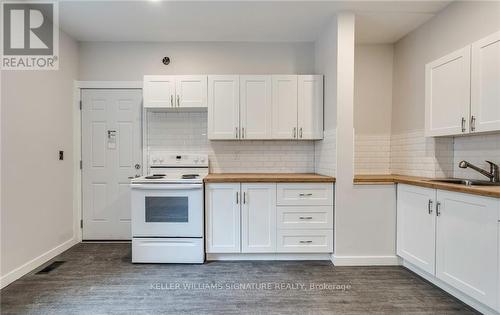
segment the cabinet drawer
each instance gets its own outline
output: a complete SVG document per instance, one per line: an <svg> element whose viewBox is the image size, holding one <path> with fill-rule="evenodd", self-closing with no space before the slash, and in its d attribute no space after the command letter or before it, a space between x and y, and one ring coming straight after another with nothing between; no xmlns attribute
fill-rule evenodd
<svg viewBox="0 0 500 315"><path fill-rule="evenodd" d="M277 252L288 253L328 253L333 252L333 230L278 230L277 235Z"/></svg>
<svg viewBox="0 0 500 315"><path fill-rule="evenodd" d="M279 229L333 229L333 206L281 206L277 208L277 223Z"/></svg>
<svg viewBox="0 0 500 315"><path fill-rule="evenodd" d="M277 185L277 205L323 205L333 205L333 184L329 183L300 183L280 184Z"/></svg>

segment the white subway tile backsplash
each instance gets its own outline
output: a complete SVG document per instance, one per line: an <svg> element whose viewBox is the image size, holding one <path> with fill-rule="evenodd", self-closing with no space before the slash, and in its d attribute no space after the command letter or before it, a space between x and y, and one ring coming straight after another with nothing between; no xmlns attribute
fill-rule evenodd
<svg viewBox="0 0 500 315"><path fill-rule="evenodd" d="M324 139L315 142L314 147L315 167L315 172L321 174L331 176L335 176L336 172L336 129L324 131Z"/></svg>
<svg viewBox="0 0 500 315"><path fill-rule="evenodd" d="M460 178L468 178L486 180L488 178L471 169L462 169L458 167L459 161L466 160L475 165L483 168L489 171L489 165L484 160L489 160L500 165L500 134L492 134L488 135L476 135L456 137L454 139L454 162L453 164L454 176Z"/></svg>
<svg viewBox="0 0 500 315"><path fill-rule="evenodd" d="M391 137L388 133L387 135L355 135L355 147L354 164L355 174L360 175L385 174L390 174L391 152Z"/></svg>
<svg viewBox="0 0 500 315"><path fill-rule="evenodd" d="M147 135L146 139L148 151L154 151L197 152L209 154L210 172L314 172L315 168L314 141L264 141L260 140L230 141L208 141L207 136L207 112L147 112Z"/></svg>

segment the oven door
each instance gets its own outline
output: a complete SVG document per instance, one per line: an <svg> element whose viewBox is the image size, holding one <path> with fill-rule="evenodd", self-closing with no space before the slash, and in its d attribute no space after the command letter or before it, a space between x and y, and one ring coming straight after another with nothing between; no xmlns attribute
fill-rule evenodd
<svg viewBox="0 0 500 315"><path fill-rule="evenodd" d="M132 220L132 237L203 237L203 184L131 184Z"/></svg>

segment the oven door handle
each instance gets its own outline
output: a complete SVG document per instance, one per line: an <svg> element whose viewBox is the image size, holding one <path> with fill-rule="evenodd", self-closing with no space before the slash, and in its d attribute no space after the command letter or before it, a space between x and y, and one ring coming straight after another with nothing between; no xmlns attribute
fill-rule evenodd
<svg viewBox="0 0 500 315"><path fill-rule="evenodd" d="M204 184L147 184L134 183L130 184L131 189L148 190L195 190L202 189L203 185Z"/></svg>

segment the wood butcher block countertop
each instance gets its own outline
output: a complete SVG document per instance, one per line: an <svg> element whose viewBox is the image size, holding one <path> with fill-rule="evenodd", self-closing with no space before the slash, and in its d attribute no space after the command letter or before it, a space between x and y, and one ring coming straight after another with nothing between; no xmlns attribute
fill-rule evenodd
<svg viewBox="0 0 500 315"><path fill-rule="evenodd" d="M312 173L211 173L204 178L204 182L209 183L239 182L287 182L325 182L334 183L336 178Z"/></svg>
<svg viewBox="0 0 500 315"><path fill-rule="evenodd" d="M483 196L500 198L500 186L467 186L459 184L444 183L432 181L430 178L410 176L400 175L356 175L354 178L354 184L372 184L379 185L399 183L412 185L430 188L446 190L479 195Z"/></svg>

